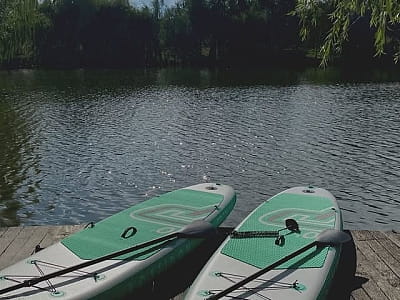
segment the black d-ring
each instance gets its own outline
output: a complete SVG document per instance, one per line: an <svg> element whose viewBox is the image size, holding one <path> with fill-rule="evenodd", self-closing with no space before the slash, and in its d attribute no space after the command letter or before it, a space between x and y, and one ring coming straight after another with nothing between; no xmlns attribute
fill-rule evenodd
<svg viewBox="0 0 400 300"><path fill-rule="evenodd" d="M131 237L137 233L137 229L134 227L129 227L125 229L121 235L122 238L126 239Z"/></svg>
<svg viewBox="0 0 400 300"><path fill-rule="evenodd" d="M84 228L86 229L87 228L94 228L95 227L95 223L93 222L89 222L91 223L86 224Z"/></svg>
<svg viewBox="0 0 400 300"><path fill-rule="evenodd" d="M275 245L282 246L285 244L285 237L283 235L279 235L275 240Z"/></svg>

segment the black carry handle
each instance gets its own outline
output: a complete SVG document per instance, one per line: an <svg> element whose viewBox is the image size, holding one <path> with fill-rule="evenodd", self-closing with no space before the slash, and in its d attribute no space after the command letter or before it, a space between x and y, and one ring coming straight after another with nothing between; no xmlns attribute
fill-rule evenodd
<svg viewBox="0 0 400 300"><path fill-rule="evenodd" d="M131 237L137 233L137 229L136 228L132 226L133 227L129 227L125 229L121 235L122 238L126 239Z"/></svg>

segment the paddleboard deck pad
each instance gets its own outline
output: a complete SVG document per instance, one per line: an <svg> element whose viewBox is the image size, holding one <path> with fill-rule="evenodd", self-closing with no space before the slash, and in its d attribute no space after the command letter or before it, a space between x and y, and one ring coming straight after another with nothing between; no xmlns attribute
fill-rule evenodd
<svg viewBox="0 0 400 300"><path fill-rule="evenodd" d="M296 187L281 192L260 205L244 220L224 242L211 258L201 272L186 295L186 299L205 299L222 291L262 269L289 255L314 241L318 234L327 229L333 229L342 230L342 220L340 211L334 196L324 189L311 187ZM295 257L225 296L224 299L323 299L326 295L339 259L341 246L333 247L314 247ZM287 220L296 220L300 230L293 230L285 229Z"/></svg>
<svg viewBox="0 0 400 300"><path fill-rule="evenodd" d="M45 275L85 262L180 231L185 226L199 220L203 220L210 223L215 227L222 223L234 207L236 196L232 188L225 185L210 183L196 185L170 192L143 202L87 227L83 230L74 234L18 263L0 271L0 291L4 289L27 280ZM11 292L0 294L0 299L116 299L130 295L134 295L134 290L145 284L175 263L200 244L202 239L184 238L178 238L151 245L123 255L109 259L87 267L38 283L31 287L25 287Z"/></svg>

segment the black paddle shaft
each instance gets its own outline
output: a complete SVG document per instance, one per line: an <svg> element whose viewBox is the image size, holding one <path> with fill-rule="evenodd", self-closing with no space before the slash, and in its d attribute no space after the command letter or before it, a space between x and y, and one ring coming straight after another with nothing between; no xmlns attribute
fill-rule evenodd
<svg viewBox="0 0 400 300"><path fill-rule="evenodd" d="M176 232L171 234L134 246L115 252L111 253L107 255L72 266L37 278L26 280L21 283L0 290L0 295L9 292L16 290L21 288L34 286L36 284L50 279L56 277L61 276L68 273L76 271L89 266L94 265L100 262L130 253L136 250L142 249L142 248L156 244L179 237L181 234L180 232Z"/></svg>
<svg viewBox="0 0 400 300"><path fill-rule="evenodd" d="M219 299L227 295L233 291L254 280L264 274L272 270L278 266L301 254L315 246L319 244L317 241L315 241L311 243L286 256L272 264L258 271L246 278L238 282L226 289L218 293L207 298L207 300L214 300Z"/></svg>

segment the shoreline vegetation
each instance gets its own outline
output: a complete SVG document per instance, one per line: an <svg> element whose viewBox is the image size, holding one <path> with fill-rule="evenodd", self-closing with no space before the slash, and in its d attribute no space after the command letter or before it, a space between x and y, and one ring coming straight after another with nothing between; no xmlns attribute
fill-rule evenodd
<svg viewBox="0 0 400 300"><path fill-rule="evenodd" d="M323 1L320 6L305 9L300 6L305 1L287 0L276 1L262 0L179 0L171 6L165 6L163 0L152 0L147 6L137 7L130 0L0 0L0 69L35 68L71 69L78 68L135 68L177 66L214 67L240 67L259 66L300 67L317 66L326 59L327 53L332 57L330 64L365 67L371 66L389 68L395 67L399 30L399 25L395 22L385 34L382 53L379 52L379 26L370 26L375 15L364 12L358 15L354 12L347 12L347 31L340 31L344 36L334 43L335 51L327 52L328 41L339 37L333 35L336 23L333 17L338 8L338 0Z"/></svg>

